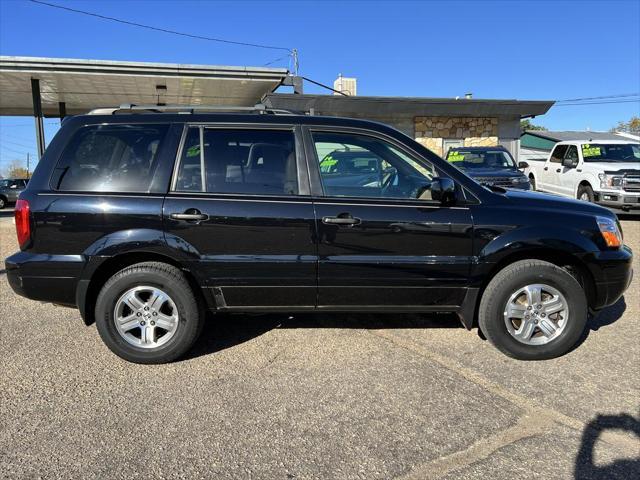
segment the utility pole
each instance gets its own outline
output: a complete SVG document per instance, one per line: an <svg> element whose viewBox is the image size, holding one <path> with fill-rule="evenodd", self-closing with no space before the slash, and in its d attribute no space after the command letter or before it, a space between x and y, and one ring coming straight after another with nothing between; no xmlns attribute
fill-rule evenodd
<svg viewBox="0 0 640 480"><path fill-rule="evenodd" d="M30 177L30 155L27 151L27 179L31 178Z"/></svg>

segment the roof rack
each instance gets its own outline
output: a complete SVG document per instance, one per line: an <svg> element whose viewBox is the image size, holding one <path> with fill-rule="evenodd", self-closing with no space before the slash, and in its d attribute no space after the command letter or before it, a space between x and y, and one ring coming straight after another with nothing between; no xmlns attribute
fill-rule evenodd
<svg viewBox="0 0 640 480"><path fill-rule="evenodd" d="M120 113L163 113L170 112L182 114L189 114L209 112L226 112L230 113L239 112L246 112L264 114L294 115L294 112L287 110L267 107L266 105L259 103L253 106L237 106L215 105L165 105L143 104L122 104L118 107L112 108L101 108L92 110L87 114L92 115L114 115Z"/></svg>

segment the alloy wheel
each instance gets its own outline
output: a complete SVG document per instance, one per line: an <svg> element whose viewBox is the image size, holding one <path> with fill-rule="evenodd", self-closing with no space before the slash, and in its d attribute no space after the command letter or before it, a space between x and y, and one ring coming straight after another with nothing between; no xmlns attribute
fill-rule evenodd
<svg viewBox="0 0 640 480"><path fill-rule="evenodd" d="M117 300L114 312L114 320L116 329L122 338L131 345L148 349L157 348L167 343L175 335L179 322L179 315L175 303L167 293L155 287L149 286L138 286L127 291Z"/></svg>
<svg viewBox="0 0 640 480"><path fill-rule="evenodd" d="M563 294L553 287L545 284L532 284L520 288L511 295L504 309L504 319L507 329L511 336L523 344L532 345L540 345L548 343L559 337L564 330L569 319L569 310L568 303Z"/></svg>

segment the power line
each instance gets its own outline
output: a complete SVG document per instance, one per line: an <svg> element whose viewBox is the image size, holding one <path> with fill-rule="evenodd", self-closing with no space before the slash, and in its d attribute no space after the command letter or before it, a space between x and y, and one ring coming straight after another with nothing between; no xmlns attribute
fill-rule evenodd
<svg viewBox="0 0 640 480"><path fill-rule="evenodd" d="M640 103L640 98L638 99L620 100L616 101L614 100L610 101L594 102L568 103L556 104L555 107L572 106L580 106L609 104L613 104L636 103Z"/></svg>
<svg viewBox="0 0 640 480"><path fill-rule="evenodd" d="M35 149L32 144L31 146L12 141L6 140L7 139L3 139L1 140L0 140L2 144L4 144L8 143L8 144L20 147L27 148L35 152Z"/></svg>
<svg viewBox="0 0 640 480"><path fill-rule="evenodd" d="M617 98L631 97L640 96L640 91L635 93L630 93L622 94L591 97L575 98L571 99L557 100L556 103L565 102L574 102L594 100L610 99Z"/></svg>
<svg viewBox="0 0 640 480"><path fill-rule="evenodd" d="M21 151L2 145L0 148L2 150L6 150L14 154L23 155L25 155L25 157L27 153L31 153L32 152Z"/></svg>
<svg viewBox="0 0 640 480"><path fill-rule="evenodd" d="M30 2L76 13L90 16L119 23L160 32L191 38L216 42L242 46L259 48L286 51L292 54L294 50L284 47L261 44L228 40L224 39L199 35L176 31L160 27L152 26L99 14L50 3L39 0L29 0Z"/></svg>

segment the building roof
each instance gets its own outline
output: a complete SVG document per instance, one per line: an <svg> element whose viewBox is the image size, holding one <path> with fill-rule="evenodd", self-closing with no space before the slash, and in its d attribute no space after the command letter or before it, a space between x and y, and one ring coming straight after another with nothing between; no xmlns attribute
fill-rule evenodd
<svg viewBox="0 0 640 480"><path fill-rule="evenodd" d="M581 131L550 131L528 130L523 133L524 135L528 134L555 142L566 141L579 141L586 140L584 141L605 140L624 140L625 138L617 133L607 132Z"/></svg>
<svg viewBox="0 0 640 480"><path fill-rule="evenodd" d="M314 114L371 118L386 118L399 115L408 116L456 116L479 117L487 116L491 117L508 116L529 117L541 115L547 112L555 102L551 101L524 101L512 99L504 100L484 99L408 97L347 96L334 95L267 94L263 99L263 103L270 107L302 112L314 111Z"/></svg>
<svg viewBox="0 0 640 480"><path fill-rule="evenodd" d="M51 58L0 56L0 115L33 115L31 78L40 79L43 112L45 116L58 116L59 110L58 102L65 102L67 114L72 115L85 113L95 108L116 106L127 103L159 103L195 105L206 104L249 106L259 102L261 97L277 88L289 74L287 69L275 68L197 65Z"/></svg>

